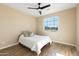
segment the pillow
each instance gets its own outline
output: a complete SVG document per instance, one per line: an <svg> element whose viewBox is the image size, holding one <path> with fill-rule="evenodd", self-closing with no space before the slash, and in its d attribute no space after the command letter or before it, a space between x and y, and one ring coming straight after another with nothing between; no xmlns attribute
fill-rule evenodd
<svg viewBox="0 0 79 59"><path fill-rule="evenodd" d="M29 37L30 36L28 31L24 31L21 33L25 36L23 37Z"/></svg>
<svg viewBox="0 0 79 59"><path fill-rule="evenodd" d="M30 35L31 37L35 35L36 34L32 32Z"/></svg>
<svg viewBox="0 0 79 59"><path fill-rule="evenodd" d="M22 33L24 36L25 37L29 37L34 35L34 33L32 32L27 31L23 31Z"/></svg>

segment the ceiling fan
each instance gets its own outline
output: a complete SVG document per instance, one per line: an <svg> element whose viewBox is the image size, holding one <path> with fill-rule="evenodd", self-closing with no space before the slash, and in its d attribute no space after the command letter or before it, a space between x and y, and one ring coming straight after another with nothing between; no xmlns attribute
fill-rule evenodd
<svg viewBox="0 0 79 59"><path fill-rule="evenodd" d="M27 9L34 9L38 10L40 15L42 14L42 11L41 10L46 8L51 6L50 5L50 4L40 7L40 5L43 3L38 3L37 6L38 4L38 8L27 7L29 8Z"/></svg>

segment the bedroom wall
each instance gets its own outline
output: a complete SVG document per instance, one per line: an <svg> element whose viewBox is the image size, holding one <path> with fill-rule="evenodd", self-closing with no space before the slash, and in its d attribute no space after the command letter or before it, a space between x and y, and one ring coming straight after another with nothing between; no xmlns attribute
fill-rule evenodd
<svg viewBox="0 0 79 59"><path fill-rule="evenodd" d="M40 34L49 35L50 37L53 41L53 42L57 42L71 45L75 46L76 44L76 8L72 8L67 10L66 10L52 14L43 16L44 17L39 17L37 20L37 26L38 24L37 29L37 33ZM59 16L60 18L59 22L59 26L58 31L55 32L51 31L45 31L43 28L43 24L44 18L49 17L51 16Z"/></svg>
<svg viewBox="0 0 79 59"><path fill-rule="evenodd" d="M79 50L79 3L77 6L77 39L76 43L77 41L77 47L76 45L78 52Z"/></svg>
<svg viewBox="0 0 79 59"><path fill-rule="evenodd" d="M0 4L0 49L9 45L11 45L17 43L18 39L18 35L24 30L32 31L35 32L36 30L36 22L35 17L31 16L25 14L10 8L6 6L4 6Z"/></svg>

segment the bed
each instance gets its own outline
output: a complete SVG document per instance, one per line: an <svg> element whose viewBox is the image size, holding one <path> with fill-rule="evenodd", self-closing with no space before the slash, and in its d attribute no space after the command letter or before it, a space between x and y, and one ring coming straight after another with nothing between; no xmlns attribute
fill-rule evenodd
<svg viewBox="0 0 79 59"><path fill-rule="evenodd" d="M31 49L31 51L35 51L37 54L38 56L41 52L41 49L48 43L50 43L51 45L52 42L50 38L48 37L50 36L44 36L36 35L29 37L24 37L24 35L20 35L19 39L19 43L23 44L25 46Z"/></svg>

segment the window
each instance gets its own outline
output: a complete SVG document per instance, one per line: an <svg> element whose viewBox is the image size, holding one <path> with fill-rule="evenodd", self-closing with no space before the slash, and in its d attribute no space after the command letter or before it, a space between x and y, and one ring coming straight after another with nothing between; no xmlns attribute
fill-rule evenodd
<svg viewBox="0 0 79 59"><path fill-rule="evenodd" d="M58 30L59 21L59 17L57 16L51 16L53 17L45 18L44 23L44 29L47 30Z"/></svg>

